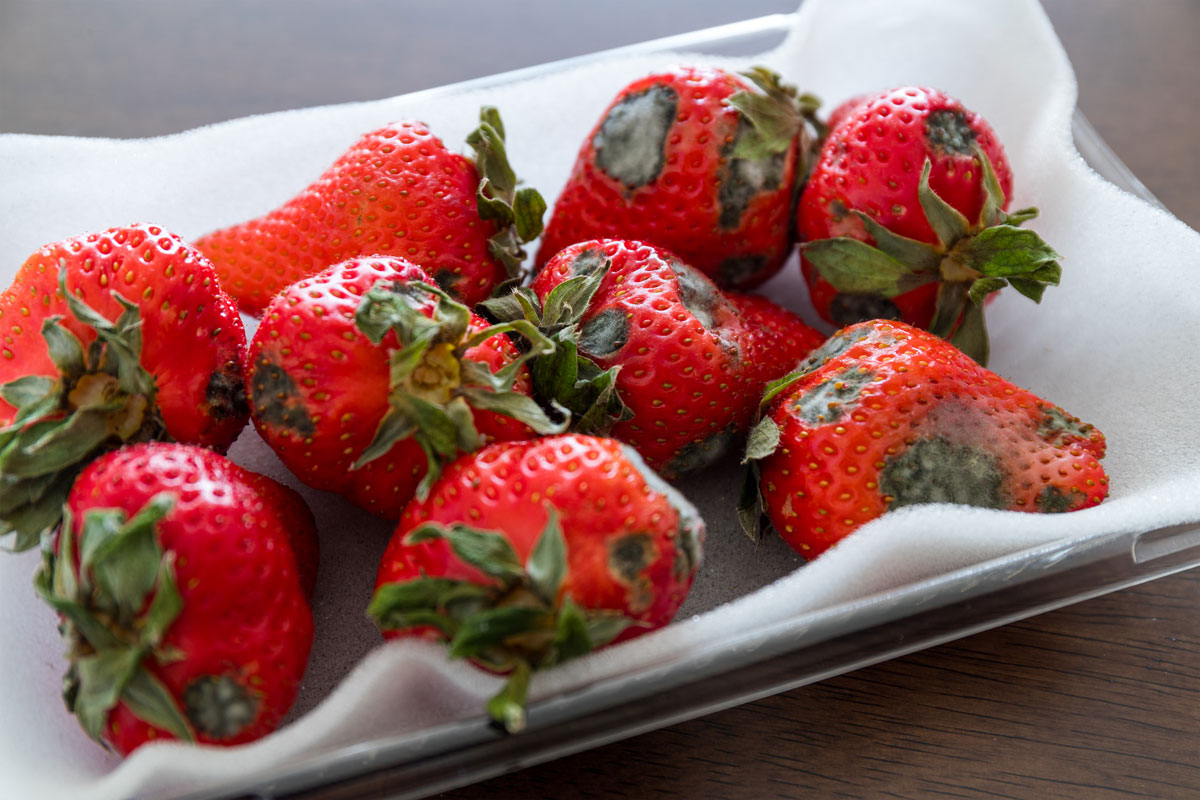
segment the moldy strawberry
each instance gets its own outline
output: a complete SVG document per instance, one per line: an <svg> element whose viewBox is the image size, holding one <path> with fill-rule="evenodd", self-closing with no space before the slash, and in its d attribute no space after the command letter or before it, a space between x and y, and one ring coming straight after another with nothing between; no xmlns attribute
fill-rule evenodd
<svg viewBox="0 0 1200 800"><path fill-rule="evenodd" d="M583 144L570 177L560 195L535 259L539 268L564 247L590 239L610 237L641 240L667 249L724 287L748 288L759 285L779 270L791 249L791 219L795 179L804 173L803 159L810 145L804 119L814 113L818 101L782 84L778 76L760 67L744 73L758 90L738 76L713 67L680 67L638 80L621 90Z"/></svg>
<svg viewBox="0 0 1200 800"><path fill-rule="evenodd" d="M763 399L764 417L751 434L747 452L751 476L742 498L742 522L755 537L762 507L781 536L803 556L813 558L863 524L891 510L919 503L955 503L1025 512L1067 512L1098 505L1108 494L1108 481L1100 462L1105 453L1105 438L1097 429L986 369L941 338L899 322L877 320L853 325L837 333L791 375L773 384Z"/></svg>
<svg viewBox="0 0 1200 800"><path fill-rule="evenodd" d="M704 532L703 520L682 496L647 469L636 452L609 439L577 435L563 435L526 441L496 443L450 464L427 498L408 505L379 566L375 596L369 611L387 637L421 636L448 641L451 657L468 657L485 668L510 675L505 688L488 704L489 714L510 731L523 728L525 699L530 673L667 625L683 603L698 569Z"/></svg>
<svg viewBox="0 0 1200 800"><path fill-rule="evenodd" d="M313 635L312 618L289 539L288 523L309 514L295 493L258 490L269 479L251 474L211 451L179 444L149 443L126 447L101 457L83 470L66 503L66 518L57 536L43 539L43 564L34 583L39 594L59 615L69 666L63 682L65 703L91 737L124 755L153 740L171 739L221 745L245 744L277 728L294 701L307 663Z"/></svg>
<svg viewBox="0 0 1200 800"><path fill-rule="evenodd" d="M765 300L731 300L704 275L662 248L637 241L595 240L575 244L556 254L528 288L488 302L486 307L502 319L524 319L538 326L557 345L556 355L539 357L532 366L536 395L571 410L576 431L610 435L634 446L652 468L671 478L713 464L747 428L765 382L785 374L821 338L793 315ZM752 315L745 319L740 304ZM772 335L787 330L789 337Z"/></svg>
<svg viewBox="0 0 1200 800"><path fill-rule="evenodd" d="M0 298L0 534L15 533L14 549L21 550L35 546L41 533L55 527L72 480L89 460L126 442L169 439L225 450L244 427L248 416L242 371L246 334L232 300L223 292L207 259L175 235L156 225L136 224L71 238L45 246L29 257Z"/></svg>
<svg viewBox="0 0 1200 800"><path fill-rule="evenodd" d="M1012 173L997 136L985 120L954 98L931 88L903 87L870 98L849 100L835 111L840 120L830 131L799 202L797 225L801 241L802 266L816 311L837 326L875 318L894 318L935 332L986 365L989 347L983 311L986 296L1006 285L1039 303L1046 285L1057 285L1061 272L1057 254L1035 232L1018 227L1038 214L1035 208L1006 213L1012 191Z"/></svg>
<svg viewBox="0 0 1200 800"><path fill-rule="evenodd" d="M549 342L527 322L491 326L430 282L428 274L403 258L355 257L284 289L270 304L248 350L247 388L254 424L262 437L294 474L311 487L339 492L358 505L385 518L396 519L415 492L423 492L435 478L441 465L490 441L520 438L561 430L529 396L530 384L525 360L549 349ZM532 345L524 355L504 334L512 330L525 335Z"/></svg>

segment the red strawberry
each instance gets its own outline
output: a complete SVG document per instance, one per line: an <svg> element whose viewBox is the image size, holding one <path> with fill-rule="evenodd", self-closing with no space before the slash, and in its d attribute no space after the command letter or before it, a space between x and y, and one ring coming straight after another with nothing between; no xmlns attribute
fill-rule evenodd
<svg viewBox="0 0 1200 800"><path fill-rule="evenodd" d="M721 285L748 288L762 283L781 268L791 248L790 223L795 177L804 170L798 162L801 149L808 151L804 119L815 111L816 100L781 84L776 74L758 67L745 74L763 91L755 92L743 79L717 68L681 67L636 81L621 91L581 147L576 164L558 200L535 261L541 267L561 249L584 240L608 237L638 239L670 250Z"/></svg>
<svg viewBox="0 0 1200 800"><path fill-rule="evenodd" d="M633 241L596 240L569 246L552 259L529 287L487 302L485 307L500 319L523 319L537 326L556 344L556 352L533 361L535 396L568 408L573 414L572 430L616 437L635 446L652 467L672 477L710 465L725 452L729 442L746 430L766 383L785 374L823 338L789 312L764 299L721 292L709 279L661 248Z"/></svg>
<svg viewBox="0 0 1200 800"><path fill-rule="evenodd" d="M826 337L790 311L759 295L728 291L725 296L739 312L749 337L746 360L748 367L756 372L751 380L760 387L787 374L825 341Z"/></svg>
<svg viewBox="0 0 1200 800"><path fill-rule="evenodd" d="M177 739L230 746L260 738L278 726L292 704L308 659L314 628L284 524L296 515L297 496L258 492L263 481L211 451L185 445L152 443L126 447L102 457L83 470L66 503L68 517L55 542L46 539L43 565L34 584L42 598L59 613L70 666L64 680L64 700L89 736L125 754L153 739Z"/></svg>
<svg viewBox="0 0 1200 800"><path fill-rule="evenodd" d="M416 491L432 482L440 465L489 441L520 438L557 429L529 397L529 378L523 360L544 350L549 343L526 323L493 328L432 285L422 269L397 257L364 257L343 262L285 289L270 304L248 350L248 387L255 427L293 473L310 486L342 493L353 502L386 518L396 519ZM512 327L529 335L535 346L524 357L502 333Z"/></svg>
<svg viewBox="0 0 1200 800"><path fill-rule="evenodd" d="M405 257L427 269L442 287L470 306L489 296L499 282L518 275L523 254L520 245L539 235L545 203L535 189L520 189L505 154L503 125L495 108L483 108L480 126L466 139L476 152L475 161L447 150L422 122L402 121L364 135L317 180L287 203L263 216L206 235L196 245L212 259L224 285L245 312L258 314L278 291L331 265L359 255L388 254Z"/></svg>
<svg viewBox="0 0 1200 800"><path fill-rule="evenodd" d="M984 364L989 350L982 311L985 296L1007 284L1038 302L1046 286L1059 283L1058 255L1033 232L1016 227L1037 215L1034 208L1007 214L1013 176L1000 144L988 123L955 99L936 90L906 87L885 92L842 111L845 120L831 130L800 200L797 223L802 243L802 266L816 310L823 318L840 325L873 318L896 318L944 336Z"/></svg>
<svg viewBox="0 0 1200 800"><path fill-rule="evenodd" d="M1108 481L1099 461L1105 454L1105 439L1098 430L984 368L941 338L902 323L876 320L844 328L763 399L767 415L752 434L747 456L760 476L761 500L777 532L802 555L813 558L866 522L890 510L919 503L948 502L1019 511L1062 512L1093 506L1107 497ZM753 527L757 522L754 491L743 495L743 521Z"/></svg>
<svg viewBox="0 0 1200 800"><path fill-rule="evenodd" d="M137 224L48 244L28 258L0 299L0 506L0 535L16 533L15 549L27 549L59 521L63 501L77 472L92 458L125 442L168 438L225 450L245 425L247 414L242 373L245 333L233 303L220 288L210 262L175 235L155 225Z"/></svg>
<svg viewBox="0 0 1200 800"><path fill-rule="evenodd" d="M244 471L243 477L255 492L260 495L267 506L273 508L288 539L295 558L302 590L306 599L311 602L315 591L320 557L319 541L315 518L300 494L289 487L265 475Z"/></svg>
<svg viewBox="0 0 1200 800"><path fill-rule="evenodd" d="M704 522L684 498L649 471L635 452L611 440L575 434L518 442L496 443L449 465L427 499L408 505L382 560L370 612L387 636L420 635L449 640L451 657L469 657L488 669L512 673L507 687L488 705L491 715L511 730L522 727L525 692L531 669L547 667L612 642L628 639L668 624L685 599L699 564Z"/></svg>
<svg viewBox="0 0 1200 800"><path fill-rule="evenodd" d="M722 454L730 441L748 426L762 386L751 383L746 359L749 336L737 311L711 281L664 250L636 241L597 240L569 246L553 258L531 284L528 304L543 307L543 325L568 324L571 343L611 381L618 397L618 412L592 429L632 444L654 469L673 476L706 466ZM591 278L589 296L564 303L551 292L572 279ZM561 305L575 312L558 320L546 319ZM580 412L558 394L552 394L561 404ZM557 375L544 383L559 384Z"/></svg>
<svg viewBox="0 0 1200 800"><path fill-rule="evenodd" d="M859 106L874 98L872 95L866 94L861 95L857 95L845 101L831 111L825 121L826 131L831 131L839 126L851 117L852 113L857 110Z"/></svg>

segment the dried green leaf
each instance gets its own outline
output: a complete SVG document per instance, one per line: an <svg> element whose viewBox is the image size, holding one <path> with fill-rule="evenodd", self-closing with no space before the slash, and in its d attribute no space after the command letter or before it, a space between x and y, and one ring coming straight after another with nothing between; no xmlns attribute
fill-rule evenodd
<svg viewBox="0 0 1200 800"><path fill-rule="evenodd" d="M453 658L470 657L488 648L500 645L507 639L537 630L548 629L553 620L549 612L543 609L515 606L506 606L485 610L463 621L457 634L450 644L449 655Z"/></svg>
<svg viewBox="0 0 1200 800"><path fill-rule="evenodd" d="M744 464L765 458L774 453L780 441L780 431L778 425L769 417L764 417L753 428L748 436L745 455L741 462Z"/></svg>
<svg viewBox="0 0 1200 800"><path fill-rule="evenodd" d="M932 166L931 161L927 158L924 164L918 188L918 199L928 221L943 249L947 249L969 233L969 222L962 214L933 191L929 184L929 178Z"/></svg>
<svg viewBox="0 0 1200 800"><path fill-rule="evenodd" d="M162 682L145 669L138 669L126 684L121 692L120 699L135 717L157 728L167 731L181 741L193 743L194 737L187 719L176 700Z"/></svg>
<svg viewBox="0 0 1200 800"><path fill-rule="evenodd" d="M552 605L556 603L559 591L566 576L568 567L566 543L559 520L558 510L547 504L547 522L525 564L525 571L533 588L544 601Z"/></svg>

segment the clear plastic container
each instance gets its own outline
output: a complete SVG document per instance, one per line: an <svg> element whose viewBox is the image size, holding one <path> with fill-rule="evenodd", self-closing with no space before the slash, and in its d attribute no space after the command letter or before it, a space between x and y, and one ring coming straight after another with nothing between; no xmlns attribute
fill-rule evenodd
<svg viewBox="0 0 1200 800"><path fill-rule="evenodd" d="M527 730L516 736L501 735L482 718L451 723L413 735L368 741L312 759L306 766L279 774L264 774L250 784L194 797L302 797L337 783L337 796L418 798L694 718L1200 565L1200 526L1184 525L1163 529L1058 542L960 570L898 589L751 631L632 675L623 675L536 703L530 707ZM429 90L429 94L502 85L600 58L684 51L729 56L751 56L779 44L791 23L791 15L774 15ZM1074 119L1075 144L1083 157L1102 177L1152 203L1159 203L1107 146L1078 111Z"/></svg>

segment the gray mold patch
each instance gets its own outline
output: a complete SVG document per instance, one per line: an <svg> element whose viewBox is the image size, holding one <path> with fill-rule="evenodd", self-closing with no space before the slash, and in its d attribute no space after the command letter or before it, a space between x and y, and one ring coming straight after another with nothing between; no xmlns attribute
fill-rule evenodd
<svg viewBox="0 0 1200 800"><path fill-rule="evenodd" d="M206 387L205 400L213 418L218 421L231 418L244 418L249 412L244 382L239 371L227 366L212 373Z"/></svg>
<svg viewBox="0 0 1200 800"><path fill-rule="evenodd" d="M834 333L820 346L809 354L807 358L797 366L795 372L805 374L816 370L825 364L841 355L861 340L867 338L867 333L860 331L852 333L843 330Z"/></svg>
<svg viewBox="0 0 1200 800"><path fill-rule="evenodd" d="M740 116L734 140L722 150L727 159L719 177L720 183L718 197L720 212L718 223L723 230L737 229L745 211L753 199L761 193L778 191L782 183L786 162L786 153L776 153L764 159L729 158L739 140L754 127Z"/></svg>
<svg viewBox="0 0 1200 800"><path fill-rule="evenodd" d="M719 305L725 301L715 286L697 270L675 259L668 259L668 263L678 280L677 291L681 302L688 311L699 320L706 330L712 330L715 320L714 313Z"/></svg>
<svg viewBox="0 0 1200 800"><path fill-rule="evenodd" d="M889 461L880 474L879 484L881 492L893 498L888 505L888 510L924 503L952 503L999 509L1007 508L1008 503L1002 488L1006 475L995 455L983 448L957 444L939 436L917 441Z"/></svg>
<svg viewBox="0 0 1200 800"><path fill-rule="evenodd" d="M1038 510L1043 513L1061 513L1069 511L1087 498L1077 489L1072 488L1066 491L1056 486L1051 485L1045 487L1039 495L1036 501Z"/></svg>
<svg viewBox="0 0 1200 800"><path fill-rule="evenodd" d="M899 308L889 299L879 294L857 293L839 293L832 300L829 308L830 316L834 323L843 326L876 319L900 320L902 316Z"/></svg>
<svg viewBox="0 0 1200 800"><path fill-rule="evenodd" d="M271 426L292 432L302 437L312 436L315 432L315 427L301 398L296 383L285 370L261 355L256 362L251 382L253 407L258 420Z"/></svg>
<svg viewBox="0 0 1200 800"><path fill-rule="evenodd" d="M936 152L964 155L973 155L973 147L977 134L971 127L964 113L958 110L943 109L929 114L925 122L926 139Z"/></svg>
<svg viewBox="0 0 1200 800"><path fill-rule="evenodd" d="M587 247L578 254L571 263L570 269L572 276L590 276L602 270L609 262L607 256L599 249L592 247Z"/></svg>
<svg viewBox="0 0 1200 800"><path fill-rule="evenodd" d="M601 311L582 323L579 340L579 349L587 355L598 358L604 358L614 355L629 341L629 330L625 313L617 307L610 307Z"/></svg>
<svg viewBox="0 0 1200 800"><path fill-rule="evenodd" d="M709 467L717 462L729 449L734 440L738 438L737 430L731 426L698 441L692 442L682 448L671 460L664 470L669 475L680 475Z"/></svg>
<svg viewBox="0 0 1200 800"><path fill-rule="evenodd" d="M673 88L659 84L640 92L628 95L619 101L608 113L592 141L597 166L608 175L631 189L646 185L657 178L664 164L664 149L668 132L675 119L679 97Z"/></svg>
<svg viewBox="0 0 1200 800"><path fill-rule="evenodd" d="M1044 416L1038 427L1038 434L1045 441L1052 443L1059 444L1067 437L1076 437L1087 440L1094 434L1095 427L1072 416L1055 406L1046 405L1041 407Z"/></svg>
<svg viewBox="0 0 1200 800"><path fill-rule="evenodd" d="M753 255L744 255L732 256L722 261L717 270L717 280L722 285L735 287L743 285L753 279L766 265L766 256L755 254Z"/></svg>
<svg viewBox="0 0 1200 800"><path fill-rule="evenodd" d="M840 421L851 406L856 404L862 391L874 378L874 373L855 366L829 378L805 391L792 405L809 426L815 427Z"/></svg>

